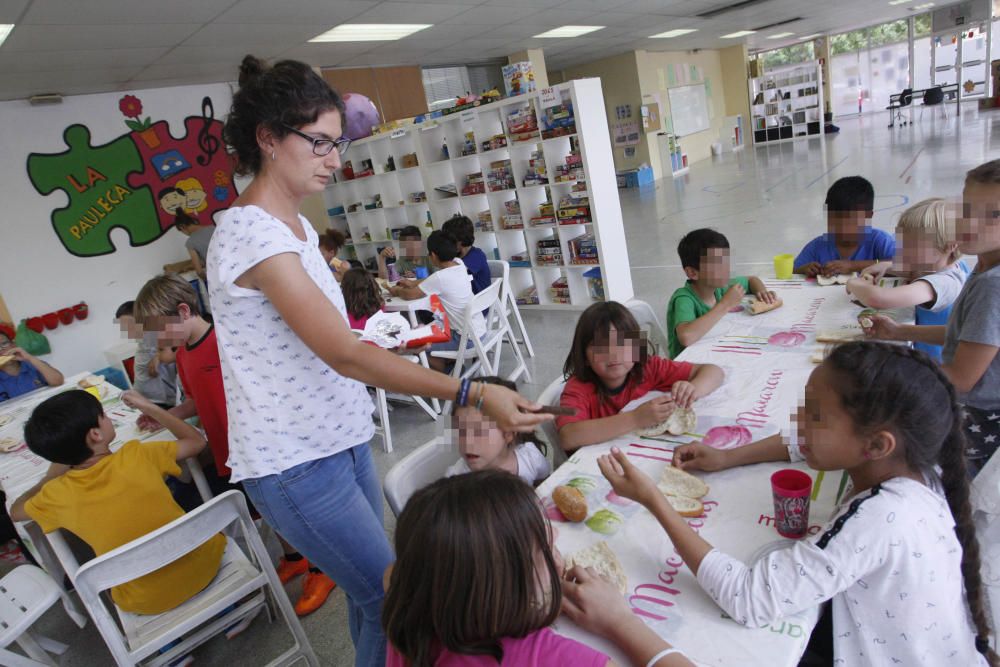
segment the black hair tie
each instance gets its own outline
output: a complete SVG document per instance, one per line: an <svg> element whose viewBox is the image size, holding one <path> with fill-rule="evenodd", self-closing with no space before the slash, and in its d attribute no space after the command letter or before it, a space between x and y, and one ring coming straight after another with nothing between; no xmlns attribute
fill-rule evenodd
<svg viewBox="0 0 1000 667"><path fill-rule="evenodd" d="M989 637L984 636L977 636L975 641L975 645L978 652L982 654L986 654L990 649Z"/></svg>

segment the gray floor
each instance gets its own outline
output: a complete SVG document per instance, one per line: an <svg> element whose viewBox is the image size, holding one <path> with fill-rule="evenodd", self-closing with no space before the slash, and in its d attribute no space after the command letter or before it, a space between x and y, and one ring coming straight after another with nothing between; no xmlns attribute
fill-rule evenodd
<svg viewBox="0 0 1000 667"><path fill-rule="evenodd" d="M838 121L843 131L835 136L743 151L693 164L689 175L676 180L662 180L640 191L620 191L636 297L649 302L657 313L663 313L670 295L683 281L675 244L689 230L709 225L726 234L731 242L734 274L767 273L773 254L798 252L807 240L826 230L822 208L826 188L839 177L860 173L873 182L877 194L875 225L889 231L906 205L930 196L958 196L967 170L991 158L1000 157L1000 112L979 112L967 104L958 120L951 106L947 121L930 113L914 125L888 130L886 115ZM528 311L523 314L537 355L528 361L533 381L522 385L523 394L535 397L561 370L576 314L569 312ZM264 664L287 646L285 634L259 618L245 634L230 642L219 638L195 652L200 664ZM322 609L302 622L323 665L353 665L353 651L347 632L343 594L337 590ZM40 620L38 630L72 645L61 665L106 665L112 661L92 627L79 631L57 607ZM401 458L437 433L439 428L419 408L397 405L391 416L396 451L385 455L377 438L372 445L382 476ZM394 524L389 508L385 511L387 532L391 537ZM292 582L287 589L293 600L297 597L300 583Z"/></svg>

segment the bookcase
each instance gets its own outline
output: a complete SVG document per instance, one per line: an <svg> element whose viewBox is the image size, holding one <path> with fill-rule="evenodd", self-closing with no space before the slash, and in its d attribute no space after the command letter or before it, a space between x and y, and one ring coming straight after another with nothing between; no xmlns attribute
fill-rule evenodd
<svg viewBox="0 0 1000 667"><path fill-rule="evenodd" d="M822 77L822 68L817 60L764 71L761 76L749 79L749 90L751 105L751 129L755 145L822 135L824 128L823 118L824 104Z"/></svg>
<svg viewBox="0 0 1000 667"><path fill-rule="evenodd" d="M576 80L354 141L325 193L330 225L349 236L343 254L372 268L377 251L389 244L398 246L398 231L409 224L419 227L425 237L455 214L467 215L476 227L476 244L491 258L510 262L512 292L523 307L582 309L597 300L628 301L633 292L609 132L599 78Z"/></svg>

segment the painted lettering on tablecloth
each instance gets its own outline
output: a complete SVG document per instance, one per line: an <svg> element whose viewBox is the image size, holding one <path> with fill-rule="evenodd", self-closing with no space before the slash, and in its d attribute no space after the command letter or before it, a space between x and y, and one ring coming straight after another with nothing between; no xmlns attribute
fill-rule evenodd
<svg viewBox="0 0 1000 667"><path fill-rule="evenodd" d="M759 629L769 629L771 632L784 635L793 638L800 638L806 635L804 628L800 625L785 621L781 621L780 623L763 625ZM733 620L732 617L723 612L719 616L725 620Z"/></svg>
<svg viewBox="0 0 1000 667"><path fill-rule="evenodd" d="M814 322L820 308L827 298L821 297L812 301L808 310L802 319L791 327L791 331L805 333L810 332L816 328Z"/></svg>
<svg viewBox="0 0 1000 667"><path fill-rule="evenodd" d="M632 594L629 598L629 602L635 614L658 621L665 621L668 617L663 615L668 608L675 605L674 598L683 592L678 589L672 587L680 570L684 565L684 561L676 550L665 560L665 567L657 574L657 583L643 583L635 587ZM708 514L718 506L718 501L704 501L704 514L687 522L689 526L697 533L704 526ZM646 606L654 608L656 612L648 610Z"/></svg>
<svg viewBox="0 0 1000 667"><path fill-rule="evenodd" d="M758 520L758 525L763 525L769 527L773 526L775 521L774 517L769 515L761 514ZM822 530L822 526L818 525L811 525L808 529L808 535L814 535L818 533Z"/></svg>
<svg viewBox="0 0 1000 667"><path fill-rule="evenodd" d="M769 405L775 395L784 375L784 370L775 370L770 373L751 410L742 412L737 415L737 424L756 429L764 427L770 420L770 415L768 411Z"/></svg>

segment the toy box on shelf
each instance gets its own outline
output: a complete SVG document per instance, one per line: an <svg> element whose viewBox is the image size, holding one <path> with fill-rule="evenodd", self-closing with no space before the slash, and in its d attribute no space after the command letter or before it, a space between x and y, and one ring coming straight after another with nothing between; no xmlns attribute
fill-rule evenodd
<svg viewBox="0 0 1000 667"><path fill-rule="evenodd" d="M528 61L512 63L502 66L502 74L507 96L511 97L534 92L536 89L532 62Z"/></svg>
<svg viewBox="0 0 1000 667"><path fill-rule="evenodd" d="M363 265L374 269L376 253L388 244L399 249L395 231L414 224L426 235L457 213L471 218L475 229L475 244L490 257L510 263L510 290L524 307L585 308L594 298L584 273L600 264L605 297L626 302L633 294L613 165L612 149L599 79L582 79L449 114L427 114L417 123L405 123L390 131L355 141L346 162L325 191L330 224L352 238L342 257L356 257ZM617 258L612 264L602 263L605 255ZM553 282L560 282L561 292L552 293Z"/></svg>

